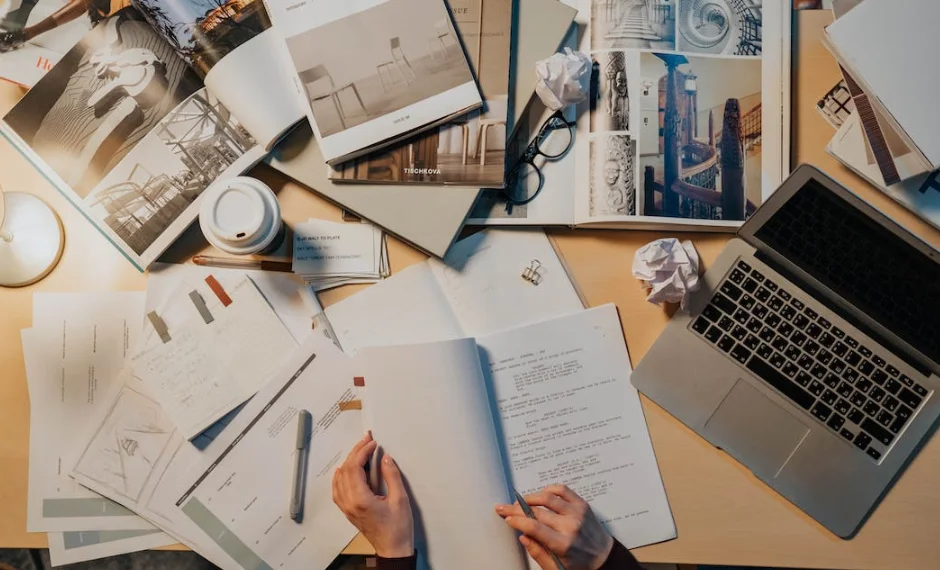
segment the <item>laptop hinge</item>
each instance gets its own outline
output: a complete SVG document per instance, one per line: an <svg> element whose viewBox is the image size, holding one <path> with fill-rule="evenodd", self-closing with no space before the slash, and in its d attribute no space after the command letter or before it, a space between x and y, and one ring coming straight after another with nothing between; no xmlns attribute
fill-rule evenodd
<svg viewBox="0 0 940 570"><path fill-rule="evenodd" d="M909 355L907 351L903 349L847 310L842 304L836 302L824 295L818 294L814 288L782 264L774 260L772 256L765 254L759 247L754 255L758 260L770 267L798 286L805 293L810 296L877 342L891 350L892 353L923 375L928 377L932 374L931 370Z"/></svg>

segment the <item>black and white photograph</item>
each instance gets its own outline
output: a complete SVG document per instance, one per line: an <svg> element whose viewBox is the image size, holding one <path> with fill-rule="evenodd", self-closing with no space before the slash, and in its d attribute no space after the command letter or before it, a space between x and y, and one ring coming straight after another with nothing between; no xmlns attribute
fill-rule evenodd
<svg viewBox="0 0 940 570"><path fill-rule="evenodd" d="M714 220L743 221L761 204L761 148L762 132L761 93L761 63L759 59L743 58L689 57L679 54L643 53L641 57L642 81L642 129L640 133L640 176L642 192L642 210L644 215Z"/></svg>
<svg viewBox="0 0 940 570"><path fill-rule="evenodd" d="M854 101L844 80L841 80L828 91L817 103L817 109L826 121L831 124L834 128L839 129L848 118L856 109Z"/></svg>
<svg viewBox="0 0 940 570"><path fill-rule="evenodd" d="M676 32L677 0L591 0L591 50L616 49L644 49L671 50L675 49Z"/></svg>
<svg viewBox="0 0 940 570"><path fill-rule="evenodd" d="M679 0L678 27L678 50L684 52L748 56L759 56L762 52L762 10L763 0Z"/></svg>
<svg viewBox="0 0 940 570"><path fill-rule="evenodd" d="M596 72L596 80L593 84L590 109L591 121L591 132L631 131L631 90L639 81L639 52L616 50L618 51L598 52L593 55Z"/></svg>
<svg viewBox="0 0 940 570"><path fill-rule="evenodd" d="M390 0L314 28L287 39L288 46L308 98L321 137L327 137L412 105L473 81L473 77L465 55L463 46L446 12L433 10L413 10L414 4L408 0ZM357 49L350 51L334 49L338 45L346 45L350 37L357 38Z"/></svg>
<svg viewBox="0 0 940 570"><path fill-rule="evenodd" d="M590 186L589 213L591 217L636 215L636 142L629 134L621 133L592 134L589 142L590 152Z"/></svg>
<svg viewBox="0 0 940 570"><path fill-rule="evenodd" d="M251 167L263 154L255 141L216 98L203 89L196 93L162 120L153 130L84 200L91 214L101 219L132 250L141 256L195 201L212 182L224 176L237 175Z"/></svg>
<svg viewBox="0 0 940 570"><path fill-rule="evenodd" d="M173 45L179 55L191 65L204 78L213 66L237 48L272 26L262 0L136 0L135 4L148 21Z"/></svg>
<svg viewBox="0 0 940 570"><path fill-rule="evenodd" d="M170 45L154 32L134 8L128 7L97 25L48 73L23 98L4 119L12 129L80 198L84 198L164 116L202 86L199 79L176 54Z"/></svg>

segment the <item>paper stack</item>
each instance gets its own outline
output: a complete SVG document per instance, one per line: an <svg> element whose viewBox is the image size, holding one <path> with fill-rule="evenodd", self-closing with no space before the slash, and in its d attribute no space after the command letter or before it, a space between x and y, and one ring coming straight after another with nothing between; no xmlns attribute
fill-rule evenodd
<svg viewBox="0 0 940 570"><path fill-rule="evenodd" d="M373 283L387 277L390 273L385 235L380 228L369 223L339 223L316 219L311 219L294 227L294 241L292 266L294 273L300 275L315 292L347 284Z"/></svg>
<svg viewBox="0 0 940 570"><path fill-rule="evenodd" d="M48 533L51 561L56 566L173 544L188 539L181 534L163 532L153 521L115 502L124 497L138 497L144 475L140 468L162 452L173 433L197 458L234 415L226 414L250 397L311 330L312 316L301 294L307 289L302 280L289 273L242 271L156 264L147 292L80 293L38 293L34 296L32 328L21 331L31 408L27 530ZM134 429L109 430L109 423L117 420L108 412L119 394L129 386L153 401L156 412L134 411ZM69 475L80 458L93 463L99 479L116 481L122 493L109 499L81 485ZM87 454L90 435L103 430L109 433L107 449L91 459ZM203 432L202 428L224 415L224 421ZM175 411L172 417L164 412L158 399ZM188 431L177 429L177 419Z"/></svg>
<svg viewBox="0 0 940 570"><path fill-rule="evenodd" d="M826 43L839 62L845 79L822 98L818 106L838 131L826 149L829 153L872 184L934 226L940 228L940 141L935 128L937 112L933 95L940 87L936 74L911 72L903 63L913 52L929 60L940 57L940 52L930 33L925 36L910 26L931 26L940 16L940 4L930 0L912 0L901 8L889 0L834 0L832 6L836 22L827 28ZM871 42L871 37L879 37L879 42Z"/></svg>

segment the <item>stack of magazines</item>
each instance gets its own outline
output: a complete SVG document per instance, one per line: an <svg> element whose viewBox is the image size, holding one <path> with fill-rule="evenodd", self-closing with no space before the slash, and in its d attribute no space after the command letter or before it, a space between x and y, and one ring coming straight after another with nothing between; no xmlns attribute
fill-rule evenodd
<svg viewBox="0 0 940 570"><path fill-rule="evenodd" d="M839 129L827 148L829 152L848 167L935 227L940 227L940 133L936 127L936 94L940 87L940 78L935 74L919 72L904 64L914 53L928 61L936 61L940 53L930 28L940 19L940 4L932 0L909 0L900 4L889 0L833 0L834 23L827 28L826 43L839 62L844 79L820 101L819 108Z"/></svg>

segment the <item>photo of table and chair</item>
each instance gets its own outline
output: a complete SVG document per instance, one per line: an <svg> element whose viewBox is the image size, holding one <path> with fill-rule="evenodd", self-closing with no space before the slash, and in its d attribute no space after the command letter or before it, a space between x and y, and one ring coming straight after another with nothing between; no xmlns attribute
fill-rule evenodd
<svg viewBox="0 0 940 570"><path fill-rule="evenodd" d="M321 136L326 137L404 108L471 81L472 76L464 54L464 49L445 11L410 10L414 3L409 0L390 0L375 6L316 28L288 40L288 46L300 73L300 78L309 99ZM353 52L336 50L335 46L344 44L349 37L357 37L359 48Z"/></svg>

